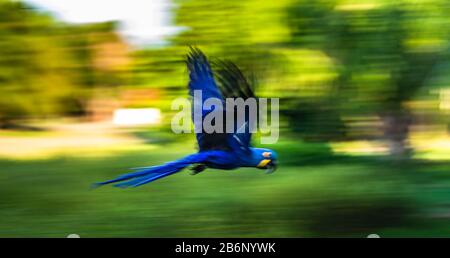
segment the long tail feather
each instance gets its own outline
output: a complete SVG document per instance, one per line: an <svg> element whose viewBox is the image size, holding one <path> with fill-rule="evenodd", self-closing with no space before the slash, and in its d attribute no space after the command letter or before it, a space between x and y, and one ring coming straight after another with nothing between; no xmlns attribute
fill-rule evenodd
<svg viewBox="0 0 450 258"><path fill-rule="evenodd" d="M114 186L119 187L136 187L156 180L170 175L178 172L182 170L191 164L201 162L205 159L205 155L200 153L190 155L182 159L164 164L159 166L145 167L135 172L130 173L122 175L114 179L102 182L95 183L92 187L98 187L104 185L113 183L122 182L114 185Z"/></svg>
<svg viewBox="0 0 450 258"><path fill-rule="evenodd" d="M144 177L151 174L156 174L164 172L164 170L168 164L164 164L166 165L159 166L155 166L151 167L143 168L135 172L124 174L116 178L106 181L95 183L99 186L118 182L128 180L135 178Z"/></svg>
<svg viewBox="0 0 450 258"><path fill-rule="evenodd" d="M124 188L129 187L136 187L144 184L149 183L158 179L171 175L180 171L181 170L173 170L175 171L170 171L163 173L157 174L153 174L146 176L141 177L128 181L113 185L116 187Z"/></svg>

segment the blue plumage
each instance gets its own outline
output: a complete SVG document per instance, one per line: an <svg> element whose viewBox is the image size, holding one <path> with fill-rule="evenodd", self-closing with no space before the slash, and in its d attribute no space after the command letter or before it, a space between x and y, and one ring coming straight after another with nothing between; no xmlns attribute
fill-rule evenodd
<svg viewBox="0 0 450 258"><path fill-rule="evenodd" d="M140 168L134 172L122 175L114 179L102 182L96 183L95 186L99 186L114 183L118 187L136 187L176 173L193 164L197 164L193 169L196 174L207 168L223 169L227 170L242 167L254 167L267 170L269 172L275 171L277 157L275 152L269 149L254 148L250 146L251 133L248 125L252 122L247 119L241 124L235 124L235 133L207 133L203 130L196 133L199 148L199 152L187 156L181 159L156 166ZM205 55L199 50L192 47L186 61L189 72L189 92L192 97L196 90L201 91L202 95L201 104L209 98L217 98L224 103L226 97L236 97L249 98L254 97L250 85L237 67L237 66L230 62L219 62L216 76L219 81L220 88L218 87L214 78L213 71ZM204 118L211 110L203 110L200 117Z"/></svg>

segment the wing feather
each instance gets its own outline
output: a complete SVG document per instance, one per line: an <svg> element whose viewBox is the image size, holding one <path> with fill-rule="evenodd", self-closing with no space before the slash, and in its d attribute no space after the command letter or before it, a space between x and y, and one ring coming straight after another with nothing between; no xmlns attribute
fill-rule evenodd
<svg viewBox="0 0 450 258"><path fill-rule="evenodd" d="M244 100L255 98L257 103L253 88L255 88L244 75L243 73L235 63L227 60L219 60L213 63L215 78L216 76L219 88L225 98L241 98ZM251 139L250 125L256 121L250 121L250 117L249 110L244 110L245 115L245 119L240 125L235 117L234 121L235 129L234 127L235 132L232 139L233 142L236 137L241 141L237 142L242 146L240 147L249 148ZM242 113L244 111L235 109L233 113L237 114L238 112ZM244 132L238 132L238 128L245 128ZM258 115L256 114L256 119Z"/></svg>
<svg viewBox="0 0 450 258"><path fill-rule="evenodd" d="M187 65L189 72L189 92L192 98L194 95L194 91L199 89L202 93L202 108L205 101L209 98L216 98L224 101L223 95L216 84L212 70L208 60L200 49L191 47L186 60ZM202 132L196 134L198 145L200 150L228 150L231 148L228 144L226 133L207 133L202 127ZM206 115L213 111L211 110L207 110L209 111L202 110L202 122Z"/></svg>

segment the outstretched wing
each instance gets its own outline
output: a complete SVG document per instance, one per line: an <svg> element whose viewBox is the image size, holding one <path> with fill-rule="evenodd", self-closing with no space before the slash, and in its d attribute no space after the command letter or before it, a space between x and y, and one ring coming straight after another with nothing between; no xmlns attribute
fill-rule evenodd
<svg viewBox="0 0 450 258"><path fill-rule="evenodd" d="M255 97L252 85L239 68L236 64L228 60L218 60L213 63L215 73L218 83L220 90L225 98L241 98L246 99Z"/></svg>
<svg viewBox="0 0 450 258"><path fill-rule="evenodd" d="M201 90L204 99L211 98L211 97L216 98L223 100L223 97L221 92L214 81L214 77L212 72L211 67L205 55L197 48L191 47L186 60L187 65L189 73L189 93L192 97L195 90Z"/></svg>
<svg viewBox="0 0 450 258"><path fill-rule="evenodd" d="M242 98L244 101L253 98L257 104L252 85L244 75L237 65L230 61L225 61L222 60L214 62L214 69L219 88L225 98L235 98L233 99ZM251 129L255 124L258 114L256 113L254 117L255 120L251 121L250 111L249 109L241 110L236 110L235 107L234 114L244 114L245 118L240 121L235 118L234 123L234 129L235 133L232 136L230 144L237 145L241 148L247 148L250 146L251 136Z"/></svg>
<svg viewBox="0 0 450 258"><path fill-rule="evenodd" d="M202 108L205 101L210 98L218 98L223 104L224 99L221 92L215 82L211 67L206 57L199 49L191 47L186 60L189 73L189 93L194 100L194 106L198 105L201 112L201 123L205 116L214 110L203 110ZM194 118L196 114L194 114L195 107L193 113L194 125L196 129L196 134L197 140L200 150L210 150L215 149L224 150L228 150L229 148L227 141L227 133L207 133ZM202 96L201 102L196 100L194 94L196 91L200 91ZM202 128L201 132L199 128Z"/></svg>

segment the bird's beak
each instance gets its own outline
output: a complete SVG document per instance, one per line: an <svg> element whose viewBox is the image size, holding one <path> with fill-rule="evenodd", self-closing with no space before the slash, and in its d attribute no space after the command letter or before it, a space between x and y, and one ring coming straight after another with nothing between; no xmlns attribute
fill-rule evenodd
<svg viewBox="0 0 450 258"><path fill-rule="evenodd" d="M276 163L272 161L271 164L270 162L265 172L267 174L269 174L275 172L276 168L277 170L277 165Z"/></svg>

